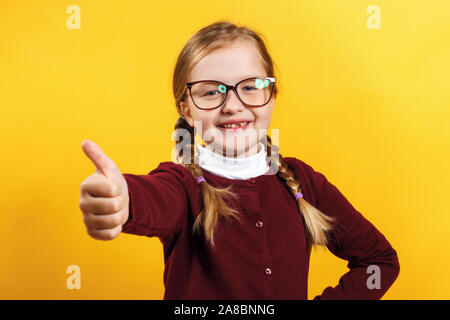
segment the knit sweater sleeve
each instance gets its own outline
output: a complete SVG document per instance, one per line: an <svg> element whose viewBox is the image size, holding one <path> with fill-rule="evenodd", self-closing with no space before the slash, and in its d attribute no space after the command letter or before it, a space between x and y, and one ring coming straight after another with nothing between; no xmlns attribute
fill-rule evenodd
<svg viewBox="0 0 450 320"><path fill-rule="evenodd" d="M199 188L192 175L187 169L180 165L172 162L162 162L158 167L146 175L124 174L125 179L127 183L130 200L129 210L130 214L128 221L123 225L122 232L137 235L144 235L150 237L156 236L162 239L173 236L186 226L189 213L193 211L198 211L199 201Z"/></svg>
<svg viewBox="0 0 450 320"><path fill-rule="evenodd" d="M334 218L333 230L329 233L330 243L326 246L335 256L348 261L349 272L342 275L337 286L325 288L321 295L316 296L313 300L324 299L380 299L388 290L398 276L400 268L397 253L380 231L357 211L341 192L321 173L316 171L310 166L298 159L291 158L287 161L293 167L301 182L303 188L311 200L311 204L325 214Z"/></svg>

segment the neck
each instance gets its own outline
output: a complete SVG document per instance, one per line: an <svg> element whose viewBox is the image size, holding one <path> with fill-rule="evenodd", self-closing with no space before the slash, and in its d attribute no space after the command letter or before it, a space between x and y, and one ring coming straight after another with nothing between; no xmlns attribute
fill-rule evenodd
<svg viewBox="0 0 450 320"><path fill-rule="evenodd" d="M197 145L197 153L196 158L200 167L217 175L233 179L247 179L251 177L255 177L267 173L269 169L269 166L264 145L259 141L259 145L254 147L254 154L247 153L247 155L242 157L230 157L224 156L220 153L214 152L201 145Z"/></svg>

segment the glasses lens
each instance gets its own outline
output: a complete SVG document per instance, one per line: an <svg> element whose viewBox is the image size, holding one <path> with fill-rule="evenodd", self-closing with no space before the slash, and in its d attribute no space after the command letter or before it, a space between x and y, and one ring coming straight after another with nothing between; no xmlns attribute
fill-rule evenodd
<svg viewBox="0 0 450 320"><path fill-rule="evenodd" d="M266 104L270 100L273 83L269 80L265 78L257 78L255 79L251 79L243 82L239 84L237 89L240 97L245 104L252 106L258 106Z"/></svg>
<svg viewBox="0 0 450 320"><path fill-rule="evenodd" d="M258 106L265 105L271 97L273 83L269 80L265 78L254 78L242 82L237 86L238 95L245 104L251 106ZM218 107L223 101L225 97L227 88L223 84L216 82L210 82L206 81L192 85L191 90L192 98L194 102L199 108L206 109L210 109Z"/></svg>
<svg viewBox="0 0 450 320"><path fill-rule="evenodd" d="M199 107L205 109L215 108L221 104L225 96L226 91L226 87L220 83L214 82L203 82L192 85L191 90L192 97L195 104Z"/></svg>

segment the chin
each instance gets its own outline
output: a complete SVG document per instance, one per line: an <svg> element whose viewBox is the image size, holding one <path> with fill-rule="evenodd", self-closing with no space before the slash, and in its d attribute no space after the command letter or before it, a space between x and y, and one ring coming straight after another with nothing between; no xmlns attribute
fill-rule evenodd
<svg viewBox="0 0 450 320"><path fill-rule="evenodd" d="M217 150L223 150L221 151L225 153L224 155L229 156L247 156L251 155L247 153L251 152L249 151L255 149L256 142L252 141L249 145L249 147L245 147L245 145L240 145L236 146L235 144L231 143L228 144L224 146L225 145L220 146Z"/></svg>
<svg viewBox="0 0 450 320"><path fill-rule="evenodd" d="M249 152L249 150L257 150L258 140L258 136L255 130L232 131L218 130L217 128L213 128L216 129L208 131L208 135L204 136L203 138L206 143L209 144L210 149L220 154L231 157L238 156L246 156L245 154ZM256 151L252 151L253 153Z"/></svg>

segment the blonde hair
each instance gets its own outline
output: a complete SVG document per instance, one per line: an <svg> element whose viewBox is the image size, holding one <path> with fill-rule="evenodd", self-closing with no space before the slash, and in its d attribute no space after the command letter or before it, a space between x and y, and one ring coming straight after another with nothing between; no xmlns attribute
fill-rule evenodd
<svg viewBox="0 0 450 320"><path fill-rule="evenodd" d="M175 66L173 78L173 90L179 117L175 125L175 130L185 129L188 134L184 136L182 140L176 141L176 145L188 138L190 145L189 152L184 153L182 148L176 157L181 158L181 164L189 170L195 178L202 176L202 170L195 160L195 150L194 145L195 129L187 122L181 110L180 104L186 97L186 90L185 85L188 81L189 74L195 65L204 57L214 50L224 47L231 42L238 39L248 40L255 44L259 51L268 77L274 77L274 71L273 62L268 52L262 35L244 26L239 27L229 21L219 21L203 28L191 37L180 52ZM214 247L214 230L220 218L230 219L235 218L241 222L237 211L228 205L226 199L237 196L231 189L231 185L226 188L217 188L205 182L201 182L200 186L203 198L203 208L194 223L193 232L203 233L207 242ZM297 203L305 228L308 247L315 245L324 245L328 244L327 232L331 230L332 218L324 214L300 196ZM283 181L292 195L302 191L300 183L279 152L277 147L271 143L271 139L267 135L267 155L278 169L277 174ZM278 90L275 82L273 93L276 97Z"/></svg>

